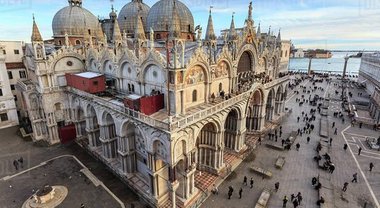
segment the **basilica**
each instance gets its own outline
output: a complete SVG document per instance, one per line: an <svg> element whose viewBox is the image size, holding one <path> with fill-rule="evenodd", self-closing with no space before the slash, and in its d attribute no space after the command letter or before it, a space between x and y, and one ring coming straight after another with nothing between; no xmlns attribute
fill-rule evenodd
<svg viewBox="0 0 380 208"><path fill-rule="evenodd" d="M104 163L144 201L152 207L199 207L210 189L200 184L202 177L211 176L222 178L232 170L231 155L238 157L251 149L247 141L252 137L258 137L269 129L284 116L289 78L287 74L291 43L281 39L281 34L273 35L273 31L262 32L260 24L256 25L252 17L253 7L251 2L247 7L247 16L242 28L236 28L233 14L229 25L217 36L214 30L211 8L206 28L195 25L193 15L187 6L179 0L158 0L151 8L141 0L133 0L124 6L117 15L113 7L107 19L99 19L82 6L82 0L68 0L68 5L57 12L52 20L53 40L43 40L34 17L31 43L26 45L24 61L30 79L17 82L26 107L25 113L29 118L33 130L32 137L34 142L45 142L51 145L63 142L63 130L73 126L75 141ZM85 78L104 76L106 85L104 92L92 93L75 87L67 80L68 74L77 74ZM155 108L156 102L148 106L136 102L161 94L162 108ZM96 86L102 83L92 82Z"/></svg>

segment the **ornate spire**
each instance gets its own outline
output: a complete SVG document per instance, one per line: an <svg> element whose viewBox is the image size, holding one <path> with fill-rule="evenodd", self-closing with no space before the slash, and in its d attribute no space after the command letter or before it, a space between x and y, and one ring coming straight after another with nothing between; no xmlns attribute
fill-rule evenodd
<svg viewBox="0 0 380 208"><path fill-rule="evenodd" d="M260 36L261 36L261 24L260 21L258 27L257 31L257 35Z"/></svg>
<svg viewBox="0 0 380 208"><path fill-rule="evenodd" d="M251 21L253 20L252 15L252 9L253 11L252 4L252 0L249 5L248 16L248 20Z"/></svg>
<svg viewBox="0 0 380 208"><path fill-rule="evenodd" d="M233 11L232 18L232 19L229 32L228 39L231 40L235 40L237 35L236 33L234 21L234 14L235 14Z"/></svg>
<svg viewBox="0 0 380 208"><path fill-rule="evenodd" d="M145 40L146 38L144 28L140 14L140 10L139 10L137 15L136 18L136 26L134 34L134 38L136 39L140 39Z"/></svg>
<svg viewBox="0 0 380 208"><path fill-rule="evenodd" d="M76 6L81 7L82 5L82 0L68 0L69 5L72 6Z"/></svg>
<svg viewBox="0 0 380 208"><path fill-rule="evenodd" d="M268 35L269 37L271 34L271 26L269 26Z"/></svg>
<svg viewBox="0 0 380 208"><path fill-rule="evenodd" d="M206 33L205 40L215 40L216 38L216 36L214 32L213 19L212 21L211 9L214 7L210 6L209 15L208 23Z"/></svg>
<svg viewBox="0 0 380 208"><path fill-rule="evenodd" d="M111 11L109 15L110 19L114 21L117 17L116 11L114 9L113 5L111 5Z"/></svg>
<svg viewBox="0 0 380 208"><path fill-rule="evenodd" d="M121 43L122 41L122 37L121 33L117 19L116 17L114 21L113 35L112 39L115 44L117 43Z"/></svg>
<svg viewBox="0 0 380 208"><path fill-rule="evenodd" d="M281 28L280 28L278 33L277 40L279 42L281 42Z"/></svg>
<svg viewBox="0 0 380 208"><path fill-rule="evenodd" d="M169 37L174 38L180 38L181 34L180 24L180 20L179 16L177 12L176 4L176 0L173 0L172 20L169 31Z"/></svg>
<svg viewBox="0 0 380 208"><path fill-rule="evenodd" d="M36 42L43 41L42 37L38 28L37 23L36 25L34 14L33 15L33 24L32 33L31 40L32 42Z"/></svg>
<svg viewBox="0 0 380 208"><path fill-rule="evenodd" d="M97 41L100 42L104 43L108 41L106 40L104 40L104 34L100 24L100 22L98 22L98 24L96 34Z"/></svg>

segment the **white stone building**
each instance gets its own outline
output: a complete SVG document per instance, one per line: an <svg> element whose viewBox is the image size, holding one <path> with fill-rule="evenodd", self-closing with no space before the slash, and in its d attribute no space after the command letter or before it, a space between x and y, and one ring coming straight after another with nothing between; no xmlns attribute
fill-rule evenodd
<svg viewBox="0 0 380 208"><path fill-rule="evenodd" d="M16 105L15 103L14 96L11 89L10 82L11 75L6 66L6 57L8 52L10 51L6 49L6 46L0 43L0 129L18 125L18 119ZM15 52L17 51L13 51L11 52Z"/></svg>
<svg viewBox="0 0 380 208"><path fill-rule="evenodd" d="M195 207L205 198L205 190L196 182L206 175L223 176L232 170L225 156L243 154L247 150L246 141L247 133L258 135L263 133L284 115L285 101L287 94L286 86L289 78L285 69L280 73L280 64L286 64L286 58L281 56L282 40L270 33L261 33L259 28L256 30L252 14L252 5L249 6L248 15L241 34L236 33L233 16L229 31L222 39L217 39L214 32L211 10L204 40L201 28L195 28L192 13L183 3L177 0L161 0L156 3L146 12L138 12L141 7L147 8L141 0L134 0L122 10L130 13L120 13L119 17L131 16L136 19L131 29L130 21L120 26L113 10L107 23L112 25L112 37L109 41L96 17L82 7L82 0L70 0L68 6L58 11L53 20L54 47L44 44L36 23L33 21L32 43L26 45L25 62L29 75L29 80L18 83L23 92L29 116L32 123L34 141L42 140L51 144L60 143L58 130L72 123L76 128L76 140L106 164L130 186L141 198L154 207ZM101 95L91 94L66 86L65 73L76 73L85 71L97 72L106 75L109 87L106 93ZM125 107L122 101L126 96L148 96L154 91L163 93L165 98L164 109L148 116L138 111ZM134 33L121 32L120 27L128 28ZM197 174L203 172L208 174Z"/></svg>

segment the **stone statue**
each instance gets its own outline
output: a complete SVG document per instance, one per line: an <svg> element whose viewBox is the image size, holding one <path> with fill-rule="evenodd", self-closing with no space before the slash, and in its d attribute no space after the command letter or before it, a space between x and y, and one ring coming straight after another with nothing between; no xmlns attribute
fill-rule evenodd
<svg viewBox="0 0 380 208"><path fill-rule="evenodd" d="M252 9L253 11L252 4L252 0L249 4L249 9L248 16L248 20L251 20L252 18Z"/></svg>
<svg viewBox="0 0 380 208"><path fill-rule="evenodd" d="M197 40L201 40L202 34L202 27L199 27L197 35Z"/></svg>
<svg viewBox="0 0 380 208"><path fill-rule="evenodd" d="M65 45L68 46L70 45L68 35L66 31L65 32Z"/></svg>
<svg viewBox="0 0 380 208"><path fill-rule="evenodd" d="M154 41L154 31L151 26L150 31L150 41Z"/></svg>

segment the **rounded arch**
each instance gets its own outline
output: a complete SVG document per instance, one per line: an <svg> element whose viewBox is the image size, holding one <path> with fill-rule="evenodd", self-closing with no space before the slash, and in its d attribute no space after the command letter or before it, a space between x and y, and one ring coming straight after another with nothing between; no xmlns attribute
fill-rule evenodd
<svg viewBox="0 0 380 208"><path fill-rule="evenodd" d="M254 65L253 56L251 52L249 51L244 51L239 58L237 72L238 74L246 72L250 72L254 71Z"/></svg>
<svg viewBox="0 0 380 208"><path fill-rule="evenodd" d="M278 101L282 101L283 99L283 94L284 92L283 87L281 84L277 89L275 98L277 98L274 100Z"/></svg>
<svg viewBox="0 0 380 208"><path fill-rule="evenodd" d="M223 77L227 77L229 78L233 77L233 71L232 64L226 59L220 59L217 63L217 67L215 71L215 78Z"/></svg>
<svg viewBox="0 0 380 208"><path fill-rule="evenodd" d="M114 72L114 67L112 61L111 61L108 59L107 59L103 62L103 65L102 69L103 73L110 75L112 75Z"/></svg>
<svg viewBox="0 0 380 208"><path fill-rule="evenodd" d="M184 76L185 78L185 83L188 85L190 85L202 83L208 83L210 79L209 76L209 74L206 69L207 69L205 65L198 63L189 67L188 66L188 71L187 69Z"/></svg>
<svg viewBox="0 0 380 208"><path fill-rule="evenodd" d="M77 56L66 55L68 56L63 56L57 59L53 64L53 71L57 74L61 73L74 72L79 72L84 71L85 68L84 59L79 59L81 58L76 55Z"/></svg>

